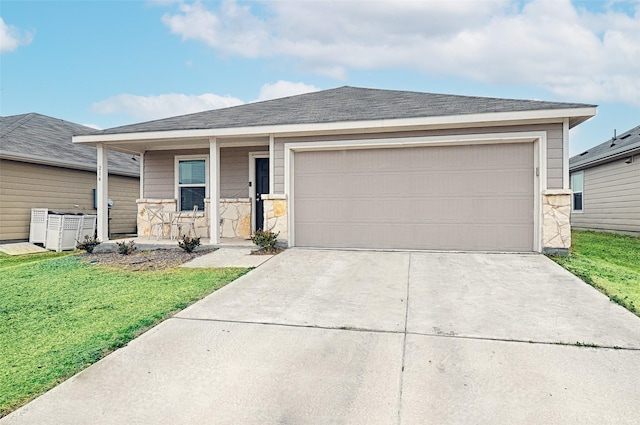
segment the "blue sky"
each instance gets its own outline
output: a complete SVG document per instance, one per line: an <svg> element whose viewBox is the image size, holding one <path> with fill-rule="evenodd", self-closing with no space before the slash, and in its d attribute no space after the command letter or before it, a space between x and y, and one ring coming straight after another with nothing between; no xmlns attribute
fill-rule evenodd
<svg viewBox="0 0 640 425"><path fill-rule="evenodd" d="M597 116L571 131L571 154L576 154L611 137L615 128L620 133L640 124L640 0L608 1L536 0L344 1L176 1L172 0L58 1L1 0L0 7L0 114L4 116L34 112L102 128L346 85L427 92L588 103L599 105Z"/></svg>

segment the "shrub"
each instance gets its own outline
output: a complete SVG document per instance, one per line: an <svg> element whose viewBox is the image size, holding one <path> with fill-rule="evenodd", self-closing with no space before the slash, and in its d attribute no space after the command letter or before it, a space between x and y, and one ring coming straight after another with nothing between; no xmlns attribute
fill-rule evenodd
<svg viewBox="0 0 640 425"><path fill-rule="evenodd" d="M84 240L83 242L77 241L76 240L77 244L76 247L77 249L86 251L88 253L92 253L94 249L97 245L101 244L101 241L96 238L98 237L92 236L94 237L89 237L89 235L85 235Z"/></svg>
<svg viewBox="0 0 640 425"><path fill-rule="evenodd" d="M118 247L118 253L122 255L128 255L134 252L137 248L136 246L135 248L135 243L133 240L128 243L124 241L122 242L116 242L116 243Z"/></svg>
<svg viewBox="0 0 640 425"><path fill-rule="evenodd" d="M200 247L200 238L198 237L192 237L184 235L183 235L181 239L178 240L178 246L188 253L192 253L199 245Z"/></svg>
<svg viewBox="0 0 640 425"><path fill-rule="evenodd" d="M272 251L275 249L279 233L274 233L268 230L261 230L257 229L254 233L251 238L252 242L266 251Z"/></svg>

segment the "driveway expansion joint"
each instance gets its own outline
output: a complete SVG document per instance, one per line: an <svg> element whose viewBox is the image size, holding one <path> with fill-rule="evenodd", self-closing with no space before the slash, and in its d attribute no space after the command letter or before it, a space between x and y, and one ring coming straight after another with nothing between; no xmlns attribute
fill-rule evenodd
<svg viewBox="0 0 640 425"><path fill-rule="evenodd" d="M586 343L578 341L574 343L562 342L558 342L512 339L488 337L457 335L453 334L437 333L411 332L406 329L402 331L362 328L347 326L333 326L311 325L284 323L251 321L220 319L212 319L174 316L166 320L178 319L179 320L201 322L228 323L288 327L306 329L339 330L345 331L388 334L404 334L402 371L404 368L404 348L406 345L406 335L424 336L438 338L446 338L485 341L516 343L526 344L551 345L582 348L607 349L625 351L640 351L640 347L626 347Z"/></svg>
<svg viewBox="0 0 640 425"><path fill-rule="evenodd" d="M527 340L513 339L489 337L471 336L460 335L440 333L434 333L412 332L408 331L407 334L413 335L443 338L462 339L482 341L489 341L544 345L550 345L582 348L605 349L628 351L640 351L640 347L626 347L588 343L577 341L574 343L555 341L543 341Z"/></svg>
<svg viewBox="0 0 640 425"><path fill-rule="evenodd" d="M333 326L311 325L285 323L250 321L222 319L212 319L175 316L168 319L168 320L175 319L190 321L210 322L221 323L229 323L246 324L272 326L287 327L310 329L337 330L373 333L396 334L403 334L406 332L402 331L384 330L353 327L349 326Z"/></svg>
<svg viewBox="0 0 640 425"><path fill-rule="evenodd" d="M406 357L407 335L408 326L409 306L410 283L411 279L411 274L412 254L409 252L409 257L406 280L405 303L404 332L402 348L401 371L400 369L398 396L398 405L397 409L398 415L398 424L402 424L402 402L404 383L404 374Z"/></svg>

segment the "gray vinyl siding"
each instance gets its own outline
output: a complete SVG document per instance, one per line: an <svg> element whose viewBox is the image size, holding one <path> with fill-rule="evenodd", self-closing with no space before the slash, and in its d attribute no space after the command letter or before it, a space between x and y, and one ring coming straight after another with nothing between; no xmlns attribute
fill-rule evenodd
<svg viewBox="0 0 640 425"><path fill-rule="evenodd" d="M276 194L284 194L284 178L285 174L284 157L284 146L286 142L292 140L286 139L275 139L274 146L274 171L273 173L274 183L273 187Z"/></svg>
<svg viewBox="0 0 640 425"><path fill-rule="evenodd" d="M274 191L278 194L284 194L284 148L286 142L310 142L344 140L349 140L403 137L436 136L513 132L546 131L547 135L547 189L561 189L563 185L563 131L562 124L535 124L537 125L470 128L424 131L347 135L315 136L300 138L276 138L274 148Z"/></svg>
<svg viewBox="0 0 640 425"><path fill-rule="evenodd" d="M249 198L249 190L248 186L249 180L249 152L259 152L268 153L268 147L264 146L256 146L252 147L243 147L221 148L220 153L220 198Z"/></svg>
<svg viewBox="0 0 640 425"><path fill-rule="evenodd" d="M145 153L144 160L144 191L143 198L156 199L175 199L175 155L209 155L209 150L205 149L192 150L150 151ZM244 198L249 197L248 183L249 179L249 152L268 152L268 147L263 146L220 148L220 197L225 198Z"/></svg>
<svg viewBox="0 0 640 425"><path fill-rule="evenodd" d="M571 224L577 228L634 232L640 232L640 155L636 155L632 164L625 164L625 158L590 168L584 170L583 205L583 212L572 213Z"/></svg>
<svg viewBox="0 0 640 425"><path fill-rule="evenodd" d="M31 208L46 208L62 212L80 212L90 214L95 214L93 207L93 190L96 186L96 174L92 171L85 171L6 160L0 160L0 240L28 240ZM113 199L114 205L111 211L111 234L136 233L136 201L139 194L139 178L109 175L109 198Z"/></svg>
<svg viewBox="0 0 640 425"><path fill-rule="evenodd" d="M547 189L563 189L563 131L562 124L546 126L547 136Z"/></svg>
<svg viewBox="0 0 640 425"><path fill-rule="evenodd" d="M153 199L175 199L175 181L174 177L175 169L175 155L208 155L210 150L204 149L196 149L194 150L149 151L144 153L144 180L143 178L144 189L142 198Z"/></svg>

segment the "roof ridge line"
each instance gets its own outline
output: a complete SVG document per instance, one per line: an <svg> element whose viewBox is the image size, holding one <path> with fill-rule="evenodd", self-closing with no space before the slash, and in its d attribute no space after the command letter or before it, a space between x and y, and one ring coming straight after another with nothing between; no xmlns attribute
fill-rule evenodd
<svg viewBox="0 0 640 425"><path fill-rule="evenodd" d="M3 137L10 133L35 117L35 113L27 113L21 118L19 120L8 126L0 132L0 137Z"/></svg>

